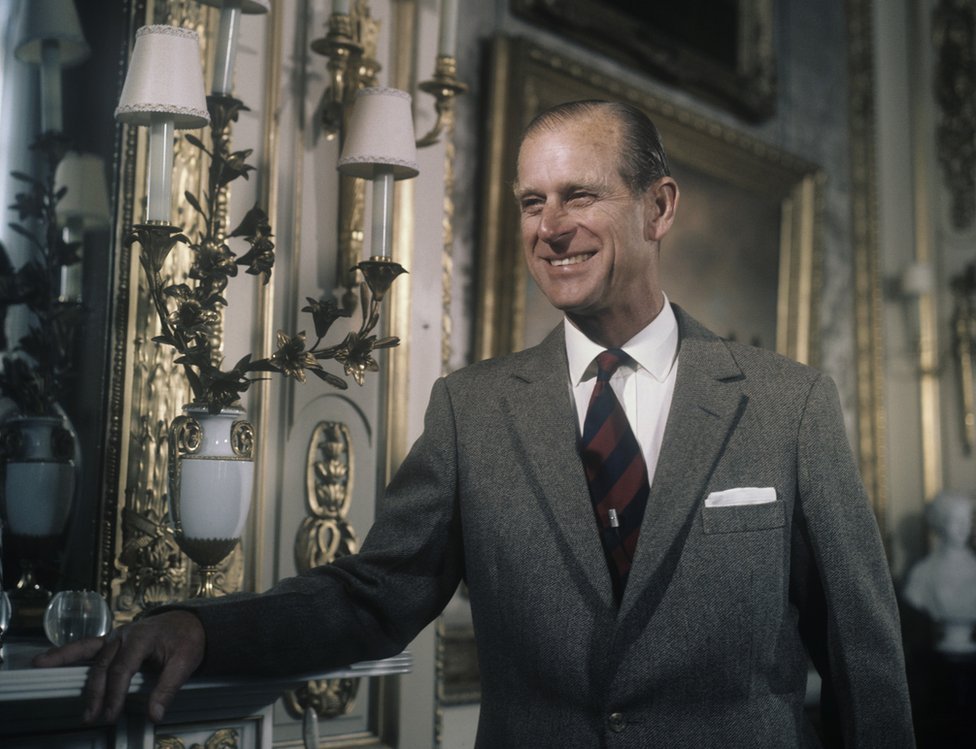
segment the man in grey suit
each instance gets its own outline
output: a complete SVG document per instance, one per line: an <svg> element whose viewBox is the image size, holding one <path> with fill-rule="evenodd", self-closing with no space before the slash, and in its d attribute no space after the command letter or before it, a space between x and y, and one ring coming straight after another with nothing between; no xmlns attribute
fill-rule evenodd
<svg viewBox="0 0 976 749"><path fill-rule="evenodd" d="M38 660L41 666L94 658L88 685L88 719L119 716L130 676L147 661L162 669L149 711L158 720L175 692L191 674L280 673L326 667L398 653L445 606L462 579L468 584L483 676L478 747L911 747L913 738L896 606L879 534L852 459L834 386L826 376L771 353L721 340L667 301L659 280L659 246L674 221L680 195L653 124L637 109L616 103L576 101L541 114L528 128L520 150L517 189L526 262L539 287L567 319L538 347L466 368L435 383L423 432L391 484L361 553L278 584L269 592L194 603L144 618L107 639L71 644ZM803 710L809 657L823 676L824 727L819 738Z"/></svg>

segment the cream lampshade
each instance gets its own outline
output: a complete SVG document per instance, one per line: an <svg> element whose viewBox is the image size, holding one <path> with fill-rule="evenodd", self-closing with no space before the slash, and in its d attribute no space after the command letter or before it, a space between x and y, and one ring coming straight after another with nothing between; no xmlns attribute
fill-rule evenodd
<svg viewBox="0 0 976 749"><path fill-rule="evenodd" d="M171 119L176 129L191 129L203 127L210 122L204 89L198 35L193 30L167 25L151 25L140 28L136 33L136 40L120 101L115 113L116 119L125 123L149 127L153 115L163 115Z"/></svg>
<svg viewBox="0 0 976 749"><path fill-rule="evenodd" d="M59 132L63 130L61 68L80 63L90 55L90 49L83 35L75 6L71 0L34 0L22 4L22 8L15 52L16 57L25 62L40 66L41 106L41 132Z"/></svg>
<svg viewBox="0 0 976 749"><path fill-rule="evenodd" d="M411 108L411 97L405 92L390 88L366 88L359 91L352 113L338 169L343 174L372 180L371 236L372 256L378 258L389 258L392 253L393 181L415 177L419 173L416 157L416 147Z"/></svg>
<svg viewBox="0 0 976 749"><path fill-rule="evenodd" d="M83 248L85 232L109 228L111 220L103 160L98 156L69 151L59 163L55 175L55 185L58 190L65 189L64 195L56 204L56 216L66 242L77 243ZM82 301L83 281L83 258L80 251L79 261L61 268L59 299L63 302L78 302Z"/></svg>
<svg viewBox="0 0 976 749"><path fill-rule="evenodd" d="M59 53L59 66L66 67L80 63L90 55L90 48L82 33L77 11L72 0L32 0L23 3L18 36L18 45L15 50L16 57L22 61L34 64L41 64L43 56L43 47L45 41L54 41L58 43Z"/></svg>
<svg viewBox="0 0 976 749"><path fill-rule="evenodd" d="M419 172L417 163L410 95L403 91L391 88L366 88L359 91L352 112L341 157L338 163L339 171L350 176L372 179L381 172L391 171L395 180L415 177Z"/></svg>
<svg viewBox="0 0 976 749"><path fill-rule="evenodd" d="M75 223L83 230L94 230L107 228L110 224L110 211L103 159L95 155L69 151L58 165L55 175L56 189L67 188L65 194L55 207L59 224Z"/></svg>
<svg viewBox="0 0 976 749"><path fill-rule="evenodd" d="M120 101L115 113L116 119L125 123L150 127L147 202L146 220L150 222L168 223L170 219L173 148L173 129L190 129L199 128L209 123L197 33L191 30L167 25L150 25L139 29Z"/></svg>

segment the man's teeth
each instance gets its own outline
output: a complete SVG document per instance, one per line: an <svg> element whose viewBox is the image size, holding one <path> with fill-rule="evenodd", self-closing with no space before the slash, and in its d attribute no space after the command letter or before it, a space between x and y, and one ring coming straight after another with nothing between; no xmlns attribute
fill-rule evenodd
<svg viewBox="0 0 976 749"><path fill-rule="evenodd" d="M586 254L577 255L563 258L553 259L549 261L552 266L560 267L584 262L593 256L594 253L584 253Z"/></svg>

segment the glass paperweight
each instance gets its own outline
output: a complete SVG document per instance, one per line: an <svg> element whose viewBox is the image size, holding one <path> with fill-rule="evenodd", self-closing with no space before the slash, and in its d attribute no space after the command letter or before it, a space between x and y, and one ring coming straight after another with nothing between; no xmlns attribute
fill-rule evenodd
<svg viewBox="0 0 976 749"><path fill-rule="evenodd" d="M59 646L88 637L97 637L107 634L111 627L111 613L107 603L101 595L93 591L62 591L54 595L45 612L43 623L45 634L53 645Z"/></svg>

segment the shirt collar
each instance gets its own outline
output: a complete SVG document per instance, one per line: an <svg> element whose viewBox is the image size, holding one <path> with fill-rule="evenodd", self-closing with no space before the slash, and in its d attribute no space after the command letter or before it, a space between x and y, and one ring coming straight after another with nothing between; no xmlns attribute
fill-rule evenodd
<svg viewBox="0 0 976 749"><path fill-rule="evenodd" d="M666 379L675 363L678 345L678 330L676 318L666 296L664 305L659 315L621 347L639 366L660 382ZM564 331L570 378L574 387L584 380L596 376L595 367L591 367L596 356L603 351L604 347L590 340L567 319L564 325Z"/></svg>

